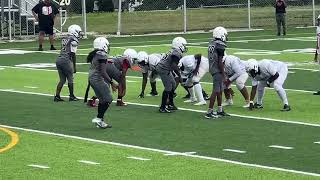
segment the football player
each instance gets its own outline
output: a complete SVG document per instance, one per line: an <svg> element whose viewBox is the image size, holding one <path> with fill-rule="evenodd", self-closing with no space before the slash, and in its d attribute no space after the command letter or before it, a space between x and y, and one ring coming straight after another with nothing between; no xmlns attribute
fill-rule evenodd
<svg viewBox="0 0 320 180"><path fill-rule="evenodd" d="M195 55L191 55L185 56L181 58L178 65L180 69L182 80L183 85L188 87L188 90L190 94L191 95L189 100L183 101L186 102L192 102L192 103L197 101L196 95L197 93L198 101L195 105L203 105L207 104L203 96L203 91L201 86L200 83L201 78L208 72L209 72L209 64L208 59L203 56L202 57L200 53Z"/></svg>
<svg viewBox="0 0 320 180"><path fill-rule="evenodd" d="M98 128L109 128L113 127L105 122L104 115L112 101L112 95L110 91L110 84L114 92L117 88L117 84L114 82L112 80L107 73L106 66L107 62L107 58L109 51L109 41L103 37L99 37L94 40L94 51L90 52L87 58L87 62L91 64L89 71L89 83L99 100L98 109L98 113L96 118L92 119L92 123L95 123Z"/></svg>
<svg viewBox="0 0 320 180"><path fill-rule="evenodd" d="M172 111L177 110L177 108L174 104L174 91L176 87L176 82L174 77L173 72L180 78L180 75L178 66L179 60L183 57L183 53L187 52L187 41L182 37L177 37L173 39L172 44L172 48L160 61L156 67L156 70L160 77L164 86L164 90L162 94L162 99L160 107L159 112L164 113L169 113ZM169 98L169 103L168 107L166 107L167 101Z"/></svg>
<svg viewBox="0 0 320 180"><path fill-rule="evenodd" d="M265 59L258 62L254 59L249 59L246 65L246 70L249 75L252 79L252 88L250 98L250 109L257 108L263 108L263 98L265 91L264 92L265 87L273 87L279 96L282 101L284 105L282 111L290 111L291 109L289 105L286 93L283 87L284 82L286 79L288 73L288 69L286 64L282 62L278 61L270 60ZM258 91L258 94L256 104L252 104L256 94L256 91Z"/></svg>
<svg viewBox="0 0 320 180"><path fill-rule="evenodd" d="M144 93L148 79L148 76L150 80L151 90L150 95L153 96L157 96L158 94L156 87L156 80L158 77L158 75L155 69L155 67L158 63L161 60L162 56L161 54L153 54L149 55L144 51L140 51L138 54L137 64L138 64L141 69L143 77L141 92L139 96L137 97L144 98Z"/></svg>
<svg viewBox="0 0 320 180"><path fill-rule="evenodd" d="M71 25L68 29L68 33L67 37L63 38L62 39L61 49L60 54L57 59L56 62L56 67L58 71L60 80L56 88L56 93L54 97L54 102L64 101L60 96L60 94L64 84L65 84L66 80L68 81L69 95L69 101L78 101L79 99L74 95L74 91L73 74L76 73L76 54L77 48L79 44L79 40L82 38L83 34L80 26L76 25Z"/></svg>
<svg viewBox="0 0 320 180"><path fill-rule="evenodd" d="M119 106L127 106L127 103L123 102L123 98L126 94L126 76L128 69L132 67L133 63L137 58L137 52L133 49L126 49L123 54L122 56L115 57L111 59L108 59L108 63L107 68L109 75L111 78L116 80L119 84L118 92L118 96L116 105Z"/></svg>
<svg viewBox="0 0 320 180"><path fill-rule="evenodd" d="M216 27L213 31L213 40L209 42L208 51L209 67L209 71L211 74L213 78L213 86L212 93L210 98L210 102L208 110L205 116L207 118L216 118L222 116L229 116L228 114L223 111L222 104L222 92L224 89L224 84L222 83L226 80L224 69L223 59L225 51L227 39L228 34L226 29L222 27ZM216 114L213 109L214 105L216 99L217 99L218 109Z"/></svg>
<svg viewBox="0 0 320 180"><path fill-rule="evenodd" d="M244 98L246 103L243 107L248 108L249 106L249 95L246 87L245 84L248 78L248 75L245 69L245 63L238 58L238 57L231 55L225 55L223 59L225 73L227 76L227 78L225 82L225 87L226 87L224 91L226 98L225 103L222 104L225 105L231 105L233 104L232 95L230 92L232 92L231 87L231 83L235 81L237 89L241 92L241 93Z"/></svg>

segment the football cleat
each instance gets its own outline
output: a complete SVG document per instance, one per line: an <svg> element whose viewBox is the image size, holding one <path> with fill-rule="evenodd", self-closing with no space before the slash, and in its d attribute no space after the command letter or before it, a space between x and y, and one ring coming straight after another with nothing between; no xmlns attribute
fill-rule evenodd
<svg viewBox="0 0 320 180"><path fill-rule="evenodd" d="M93 120L92 118L92 123L97 123L102 121L102 119L97 117L96 116Z"/></svg>
<svg viewBox="0 0 320 180"><path fill-rule="evenodd" d="M255 103L254 106L254 108L258 109L262 109L263 107L263 105L261 104Z"/></svg>
<svg viewBox="0 0 320 180"><path fill-rule="evenodd" d="M290 111L291 109L291 107L289 105L285 104L283 108L283 109L280 110L284 112L285 111Z"/></svg>
<svg viewBox="0 0 320 180"><path fill-rule="evenodd" d="M64 101L60 96L54 96L54 102L59 102Z"/></svg>
<svg viewBox="0 0 320 180"><path fill-rule="evenodd" d="M199 106L208 104L205 102L207 101L202 101L202 102L195 103L194 105Z"/></svg>
<svg viewBox="0 0 320 180"><path fill-rule="evenodd" d="M157 91L153 91L149 93L151 96L158 96L158 92Z"/></svg>
<svg viewBox="0 0 320 180"><path fill-rule="evenodd" d="M58 50L53 46L52 47L51 45L50 50Z"/></svg>
<svg viewBox="0 0 320 180"><path fill-rule="evenodd" d="M112 128L112 125L105 123L102 119L102 121L96 123L96 126L99 128L105 129L108 128Z"/></svg>
<svg viewBox="0 0 320 180"><path fill-rule="evenodd" d="M174 105L168 105L167 109L170 111L174 111L179 109Z"/></svg>
<svg viewBox="0 0 320 180"><path fill-rule="evenodd" d="M245 108L249 108L250 107L250 103L248 103L243 106L241 107Z"/></svg>
<svg viewBox="0 0 320 180"><path fill-rule="evenodd" d="M213 112L210 112L206 113L205 118L209 119L214 118L218 118L218 117L215 112L211 111Z"/></svg>
<svg viewBox="0 0 320 180"><path fill-rule="evenodd" d="M166 108L159 108L159 112L162 113L171 113L171 111Z"/></svg>
<svg viewBox="0 0 320 180"><path fill-rule="evenodd" d="M231 116L223 111L219 112L217 112L217 115L221 117L229 116Z"/></svg>
<svg viewBox="0 0 320 180"><path fill-rule="evenodd" d="M117 100L116 106L126 106L129 105L121 100Z"/></svg>
<svg viewBox="0 0 320 180"><path fill-rule="evenodd" d="M313 95L320 95L320 91L316 91L318 92L313 93Z"/></svg>
<svg viewBox="0 0 320 180"><path fill-rule="evenodd" d="M205 100L210 100L210 96L207 95L205 96L204 97Z"/></svg>
<svg viewBox="0 0 320 180"><path fill-rule="evenodd" d="M70 96L69 99L69 101L79 101L79 99L78 98L74 96Z"/></svg>

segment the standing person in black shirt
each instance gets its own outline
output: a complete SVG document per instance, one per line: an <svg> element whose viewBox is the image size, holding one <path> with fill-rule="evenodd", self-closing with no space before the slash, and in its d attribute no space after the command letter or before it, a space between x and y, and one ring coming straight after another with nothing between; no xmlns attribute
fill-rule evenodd
<svg viewBox="0 0 320 180"><path fill-rule="evenodd" d="M285 1L286 0L276 0L275 6L276 12L277 31L277 35L280 36L281 28L281 24L283 28L283 34L285 37L286 33L286 11L287 5Z"/></svg>
<svg viewBox="0 0 320 180"><path fill-rule="evenodd" d="M51 46L50 50L56 50L56 48L54 46L54 34L53 29L54 23L56 16L59 12L58 8L50 1L52 0L42 0L44 1L40 1L32 10L33 15L35 19L39 22L39 51L43 51L43 47L42 46L44 39L45 34L48 34L49 36Z"/></svg>

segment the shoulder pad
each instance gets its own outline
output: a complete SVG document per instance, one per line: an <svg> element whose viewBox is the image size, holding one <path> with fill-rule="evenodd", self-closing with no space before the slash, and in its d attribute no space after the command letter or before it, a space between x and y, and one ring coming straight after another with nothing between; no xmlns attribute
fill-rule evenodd
<svg viewBox="0 0 320 180"><path fill-rule="evenodd" d="M106 53L103 51L97 51L96 54L97 58L100 59L107 59L107 53Z"/></svg>

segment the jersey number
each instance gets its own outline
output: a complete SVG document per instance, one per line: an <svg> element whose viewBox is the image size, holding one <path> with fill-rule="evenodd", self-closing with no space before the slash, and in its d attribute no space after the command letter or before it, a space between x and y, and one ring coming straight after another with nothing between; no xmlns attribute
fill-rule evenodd
<svg viewBox="0 0 320 180"><path fill-rule="evenodd" d="M69 6L71 2L71 0L61 0L60 2L60 6Z"/></svg>
<svg viewBox="0 0 320 180"><path fill-rule="evenodd" d="M69 39L62 39L62 50L66 51L68 40Z"/></svg>

